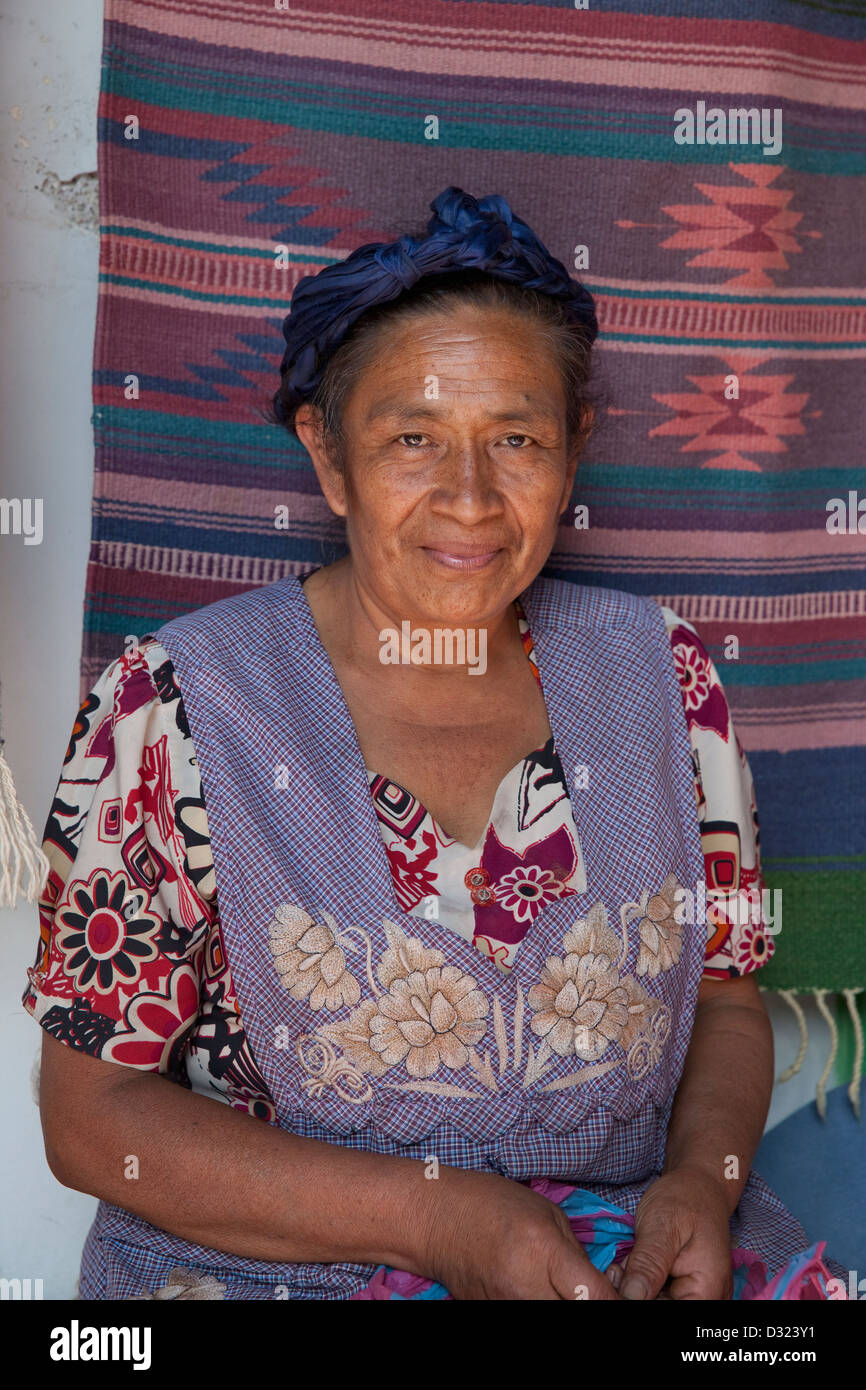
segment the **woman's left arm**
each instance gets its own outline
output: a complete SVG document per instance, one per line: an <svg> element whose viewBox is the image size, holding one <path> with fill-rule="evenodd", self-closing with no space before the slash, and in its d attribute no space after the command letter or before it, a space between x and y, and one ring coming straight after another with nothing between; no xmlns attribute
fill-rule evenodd
<svg viewBox="0 0 866 1390"><path fill-rule="evenodd" d="M669 1295L683 1299L728 1299L732 1291L729 1221L745 1185L765 1125L773 1085L774 1055L772 1029L753 973L725 980L701 979L693 1030L682 1076L673 1106L663 1173L645 1192L635 1215L635 1241L619 1291L625 1298L654 1299L670 1277Z"/></svg>

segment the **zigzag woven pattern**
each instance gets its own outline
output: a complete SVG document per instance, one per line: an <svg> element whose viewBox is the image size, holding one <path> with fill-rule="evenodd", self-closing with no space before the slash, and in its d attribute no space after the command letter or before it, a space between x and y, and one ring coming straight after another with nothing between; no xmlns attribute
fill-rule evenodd
<svg viewBox="0 0 866 1390"><path fill-rule="evenodd" d="M866 195L866 37L852 5L732 0L723 13L709 0L606 3L583 11L564 3L432 1L418 11L392 0L156 0L107 0L100 109L101 281L94 368L96 471L82 666L83 693L130 634L143 635L181 612L337 558L337 534L303 449L261 415L278 381L282 320L295 281L361 245L422 228L433 197L452 182L475 195L500 192L568 267L585 245L589 262L575 271L595 295L601 332L595 349L611 411L581 460L574 500L589 506L589 530L563 524L546 574L653 596L696 624L719 668L756 781L766 885L783 890L784 930L761 982L790 989L866 986L866 537L855 529L866 413L866 295L859 261ZM675 112L753 108L782 112L782 148L769 156L761 145L674 141ZM826 504L836 497L855 526L829 533ZM739 659L725 657L730 635L739 637ZM279 507L287 508L288 529L274 525Z"/></svg>

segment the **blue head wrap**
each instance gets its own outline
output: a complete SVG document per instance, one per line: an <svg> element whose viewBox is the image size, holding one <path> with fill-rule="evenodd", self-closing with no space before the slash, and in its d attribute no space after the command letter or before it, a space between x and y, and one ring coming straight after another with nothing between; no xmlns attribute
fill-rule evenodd
<svg viewBox="0 0 866 1390"><path fill-rule="evenodd" d="M559 299L576 322L583 324L590 345L598 333L593 297L546 248L527 224L514 215L506 199L494 194L478 199L451 185L432 201L427 237L404 235L389 243L366 243L344 259L298 281L283 328L286 346L280 370L285 382L273 405L280 421L287 421L296 407L315 391L328 360L356 320L369 308L396 298L423 277L459 270L476 270Z"/></svg>

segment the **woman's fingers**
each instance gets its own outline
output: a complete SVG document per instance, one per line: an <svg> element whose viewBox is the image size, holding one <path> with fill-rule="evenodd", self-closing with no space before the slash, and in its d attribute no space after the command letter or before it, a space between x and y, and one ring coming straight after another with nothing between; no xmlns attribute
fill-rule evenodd
<svg viewBox="0 0 866 1390"><path fill-rule="evenodd" d="M610 1279L593 1265L583 1248L571 1237L571 1243L564 1242L563 1249L551 1263L550 1280L559 1297L563 1299L582 1301L603 1301L618 1300L619 1296Z"/></svg>
<svg viewBox="0 0 866 1390"><path fill-rule="evenodd" d="M730 1248L721 1245L708 1228L700 1228L688 1244L677 1263L677 1270L670 1287L671 1297L675 1299L727 1300L731 1298L733 1289Z"/></svg>
<svg viewBox="0 0 866 1390"><path fill-rule="evenodd" d="M681 1238L677 1222L671 1219L673 1213L659 1210L656 1216L649 1212L646 1218L636 1229L635 1243L628 1256L628 1266L620 1286L621 1297L631 1300L647 1300L656 1298L667 1280L681 1247Z"/></svg>

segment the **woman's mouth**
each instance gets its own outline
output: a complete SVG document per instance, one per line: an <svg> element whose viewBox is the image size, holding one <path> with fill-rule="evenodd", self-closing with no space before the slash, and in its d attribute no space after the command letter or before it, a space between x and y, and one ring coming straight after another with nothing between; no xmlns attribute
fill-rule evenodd
<svg viewBox="0 0 866 1390"><path fill-rule="evenodd" d="M501 548L483 549L476 547L446 547L442 549L424 546L423 550L435 562L453 569L474 571L482 568L491 563L501 552Z"/></svg>

